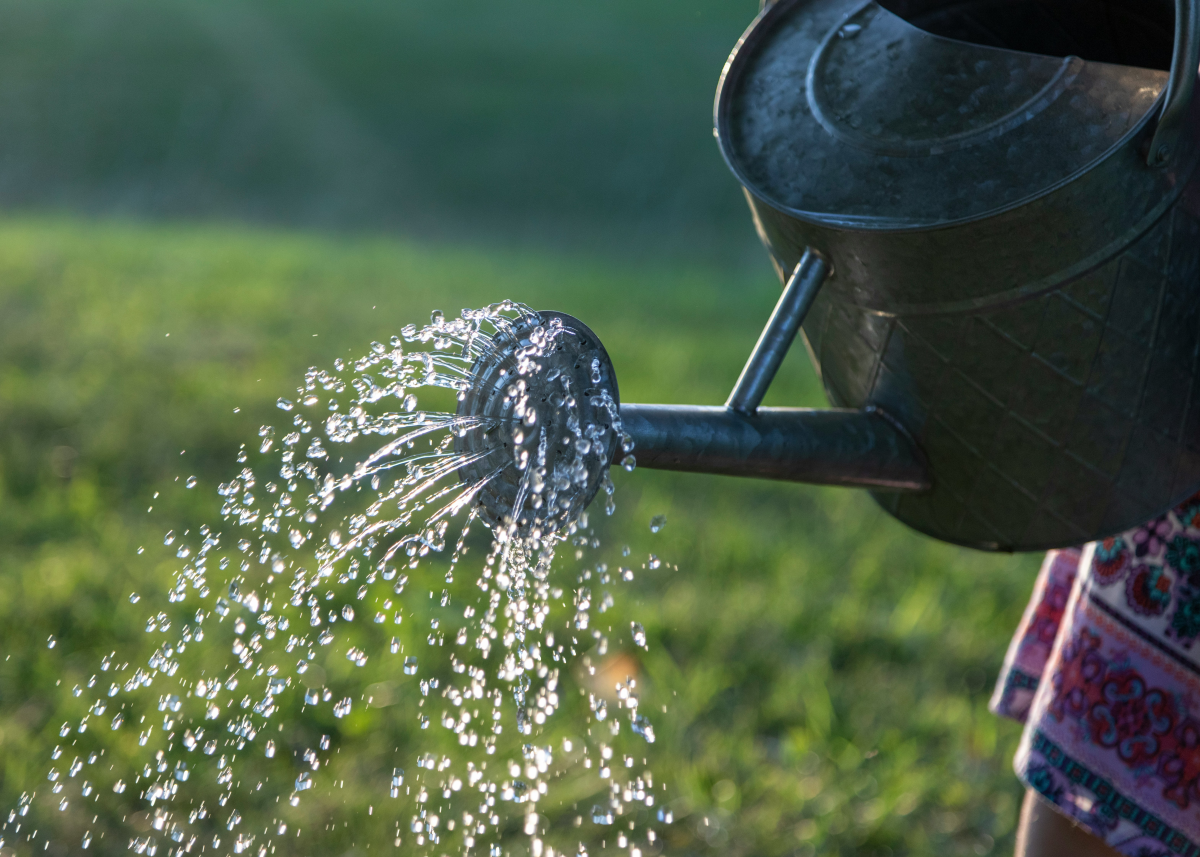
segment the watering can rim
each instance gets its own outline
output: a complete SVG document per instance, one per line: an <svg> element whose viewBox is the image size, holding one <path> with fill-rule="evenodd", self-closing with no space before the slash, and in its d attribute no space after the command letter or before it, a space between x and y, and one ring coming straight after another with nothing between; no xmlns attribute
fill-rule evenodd
<svg viewBox="0 0 1200 857"><path fill-rule="evenodd" d="M1148 138L1142 147L1141 166L1148 169L1178 166L1188 173L1195 165L1195 152L1179 153L1189 147L1176 145L1187 120L1200 66L1200 0L1176 0L1176 23L1172 67L1156 97L1135 122L1108 146L1073 170L1012 200L961 216L939 219L853 214L809 210L782 202L748 175L740 157L731 149L731 106L742 72L774 32L773 25L812 0L770 0L740 37L722 69L714 101L714 132L723 160L747 193L761 202L789 216L823 226L873 232L923 232L969 224L1007 213L1055 193L1131 146L1139 138ZM1148 72L1137 67L1087 61L1071 56L1061 58L972 44L923 31L878 4L875 0L866 0L850 7L840 18L843 23L867 10L889 17L889 23L903 27L924 40L1002 54L1061 61L1060 76L1072 62L1079 67L1112 68ZM842 23L830 29L821 40L822 51ZM812 97L811 69L807 94ZM942 152L932 152L924 157L936 158ZM814 121L824 123L822 118L814 115ZM1174 184L1181 191L1183 181Z"/></svg>

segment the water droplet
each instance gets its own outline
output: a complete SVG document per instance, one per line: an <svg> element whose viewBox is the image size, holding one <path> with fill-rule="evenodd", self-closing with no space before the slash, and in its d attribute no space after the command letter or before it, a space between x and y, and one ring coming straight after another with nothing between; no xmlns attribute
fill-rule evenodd
<svg viewBox="0 0 1200 857"><path fill-rule="evenodd" d="M198 478L194 475L187 477L185 484L185 488L190 489L195 488L198 483Z"/></svg>
<svg viewBox="0 0 1200 857"><path fill-rule="evenodd" d="M658 569L661 565L661 561L656 555L652 554L649 557L647 565L649 569L653 570Z"/></svg>
<svg viewBox="0 0 1200 857"><path fill-rule="evenodd" d="M667 516L659 514L652 517L650 521L650 529L652 533L657 533L661 531L665 525Z"/></svg>
<svg viewBox="0 0 1200 857"><path fill-rule="evenodd" d="M405 674L412 675L416 673L418 668L417 658L414 656L407 656L404 661L403 670Z"/></svg>
<svg viewBox="0 0 1200 857"><path fill-rule="evenodd" d="M303 791L312 787L313 783L311 772L302 772L297 778L295 782L295 791Z"/></svg>
<svg viewBox="0 0 1200 857"><path fill-rule="evenodd" d="M287 411L291 411L294 407L294 403L286 398L280 397L277 402L277 407L282 410Z"/></svg>
<svg viewBox="0 0 1200 857"><path fill-rule="evenodd" d="M634 456L630 454L625 456L621 461L621 466L628 472L632 472L636 466L636 460Z"/></svg>
<svg viewBox="0 0 1200 857"><path fill-rule="evenodd" d="M140 596L137 592L132 592L129 597L129 602L132 604L136 604L140 600Z"/></svg>
<svg viewBox="0 0 1200 857"><path fill-rule="evenodd" d="M631 626L632 638L636 645L643 649L647 649L647 640L644 628L639 622L631 622Z"/></svg>

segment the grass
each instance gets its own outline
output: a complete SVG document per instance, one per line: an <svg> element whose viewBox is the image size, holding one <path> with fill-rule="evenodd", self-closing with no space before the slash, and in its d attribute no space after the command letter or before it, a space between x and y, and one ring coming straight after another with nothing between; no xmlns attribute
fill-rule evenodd
<svg viewBox="0 0 1200 857"><path fill-rule="evenodd" d="M507 297L579 315L601 336L614 360L624 401L721 402L779 288L767 274L721 274L700 266L624 264L599 258L240 228L12 218L0 221L0 664L0 805L8 807L24 789L40 788L59 725L78 703L70 694L108 650L149 653L140 624L169 582L170 559L160 548L162 533L217 518L216 484L234 473L234 456L308 367L364 348L437 307L450 312ZM1008 767L1020 730L987 714L985 701L1032 581L1038 558L985 555L934 543L890 520L861 492L639 471L618 474L618 513L601 525L607 550L628 543L634 557L657 553L666 563L615 589L612 628L644 623L650 648L640 653L614 631L613 650L635 660L658 735L650 764L666 784L677 822L661 844L665 854L988 854L1011 849L1019 789ZM307 808L308 824L348 822L355 828L313 835L297 853L364 854L390 846L393 817L369 788L388 743L416 747L412 725L414 691L381 662L375 677L397 704L328 724L296 715L284 738L301 743L308 731L337 728L349 791ZM821 393L801 354L795 353L769 396L773 404L818 404ZM53 841L47 853L73 853L88 819L74 810L39 818ZM110 833L92 847L116 854L115 817L105 817L95 828ZM586 822L574 835L595 847L605 831ZM332 682L344 679L345 660L319 664ZM198 475L201 489L184 492L176 479ZM652 535L646 522L665 513L666 528ZM107 737L113 757L135 751Z"/></svg>

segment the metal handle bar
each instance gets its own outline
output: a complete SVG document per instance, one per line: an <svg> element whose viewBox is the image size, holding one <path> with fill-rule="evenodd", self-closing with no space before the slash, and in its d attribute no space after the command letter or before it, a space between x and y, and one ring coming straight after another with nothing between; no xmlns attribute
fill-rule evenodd
<svg viewBox="0 0 1200 857"><path fill-rule="evenodd" d="M809 248L805 252L788 281L771 316L726 403L726 407L743 414L753 414L757 409L789 349L807 313L830 272L830 266L820 254Z"/></svg>
<svg viewBox="0 0 1200 857"><path fill-rule="evenodd" d="M1147 163L1151 166L1164 166L1175 150L1191 102L1200 65L1200 0L1176 0L1176 15L1173 56L1170 74L1164 93L1164 105L1147 153Z"/></svg>

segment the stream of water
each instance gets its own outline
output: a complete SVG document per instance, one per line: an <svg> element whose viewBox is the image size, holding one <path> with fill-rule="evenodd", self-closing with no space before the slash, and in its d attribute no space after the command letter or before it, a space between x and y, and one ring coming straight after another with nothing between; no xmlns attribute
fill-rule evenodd
<svg viewBox="0 0 1200 857"><path fill-rule="evenodd" d="M563 330L518 305L507 302L405 330L359 359L309 371L295 394L279 400L280 417L239 453L236 473L220 487L220 523L163 536L176 568L166 604L141 601L156 650L144 663L113 650L77 688L47 768L0 822L0 848L40 854L75 829L69 850L147 854L330 854L394 848L411 854L588 855L584 824L604 829L601 848L643 857L672 820L648 760L655 727L641 707L636 671L595 665L610 645L594 618L612 606L610 589L659 562L607 555L583 507L590 491L604 495L592 508L614 510L607 452L617 447L628 470L635 464L611 395L586 402L566 372L548 371ZM460 413L481 364L508 347L497 415ZM343 757L340 744L347 735L367 738L372 752ZM632 622L622 643L645 648L646 631ZM494 503L507 497L515 512L499 514ZM96 821L121 818L118 830Z"/></svg>

